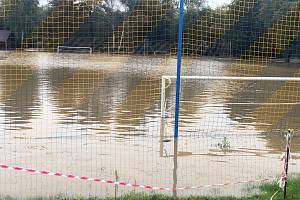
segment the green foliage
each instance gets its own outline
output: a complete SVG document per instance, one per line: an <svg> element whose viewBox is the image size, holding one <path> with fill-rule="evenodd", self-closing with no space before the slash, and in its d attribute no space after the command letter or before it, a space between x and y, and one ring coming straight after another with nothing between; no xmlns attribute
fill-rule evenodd
<svg viewBox="0 0 300 200"><path fill-rule="evenodd" d="M141 193L132 193L116 198L105 198L91 197L87 198L81 197L67 197L62 195L51 197L43 197L28 199L29 200L43 200L41 199L50 200L173 200L174 198L167 196L154 193L150 195L145 194ZM261 193L252 196L244 197L217 197L209 196L205 197L197 196L192 196L184 198L179 198L182 200L266 200L271 198L274 194L274 193L278 191L278 184L276 182L269 184L265 184L258 186L250 188L249 190L259 188ZM300 176L295 176L289 180L287 190L287 194L288 200L300 200ZM283 200L283 193L281 190L272 200ZM1 197L0 195L0 200L14 200L14 198L8 197Z"/></svg>
<svg viewBox="0 0 300 200"><path fill-rule="evenodd" d="M3 19L2 20L2 25L1 26L5 29L11 30L12 34L13 45L14 44L20 44L21 42L22 37L24 38L28 36L36 27L39 22L43 19L45 15L43 10L44 9L39 7L39 1L37 0L14 0L17 2L12 6L11 10L8 15Z"/></svg>
<svg viewBox="0 0 300 200"><path fill-rule="evenodd" d="M213 56L229 56L240 57L260 36L289 10L295 3L299 3L299 0L261 0L258 6L234 23L233 27L228 30L221 36L216 35L214 43L206 52L202 52L202 55ZM102 49L103 44L131 13L142 0L103 0L102 3L97 5L91 14L91 16L72 37L66 43L66 45L81 46L91 46L96 50ZM22 39L27 37L39 27L42 22L63 0L50 0L48 5L41 7L38 0L2 0L0 4L7 5L13 5L6 17L0 17L0 28L11 30L12 34L9 43L12 48L20 46ZM155 52L169 52L171 48L176 48L177 40L178 10L178 0L161 0L170 4L169 11L157 21L147 39L147 52L151 54ZM221 21L227 16L235 14L236 9L231 6L224 6L216 9L212 9L206 6L206 0L185 0L186 6L184 25L186 30L190 30L191 27L204 16ZM290 45L279 57L300 57L300 35L297 40L293 41ZM211 30L213 25L209 23L215 23L213 20L208 21L207 27L202 27L202 34L218 32ZM136 49L135 53L142 53L145 49L143 44ZM197 41L199 45L206 46L205 41ZM190 37L197 38L201 37L190 34ZM210 36L214 39L214 34Z"/></svg>
<svg viewBox="0 0 300 200"><path fill-rule="evenodd" d="M299 0L262 0L260 10L258 14L259 19L268 26L270 26L283 15L284 15L291 6L293 6L293 3L298 2L299 4Z"/></svg>
<svg viewBox="0 0 300 200"><path fill-rule="evenodd" d="M120 0L121 3L125 6L126 10L128 10L129 11L134 9L134 8L137 4L138 0Z"/></svg>

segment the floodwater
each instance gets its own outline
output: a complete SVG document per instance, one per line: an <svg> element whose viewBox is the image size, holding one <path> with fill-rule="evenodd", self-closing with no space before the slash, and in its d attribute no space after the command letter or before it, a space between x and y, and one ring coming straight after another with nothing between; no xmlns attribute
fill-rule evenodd
<svg viewBox="0 0 300 200"><path fill-rule="evenodd" d="M171 56L154 57L148 56L131 56L41 53L22 53L1 53L0 61L0 163L56 172L129 182L162 187L182 187L252 180L279 176L282 170L280 158L285 148L284 132L289 128L296 131L291 145L292 157L289 170L293 173L300 172L300 82L239 81L182 80L179 136L177 143L173 139L175 88L175 79L166 79L164 118L161 117L161 88L162 76L176 75L176 58ZM150 192L139 189L125 188L102 184L68 180L68 179L4 170L0 170L0 195L17 197L44 196L62 194L70 196L118 196L130 191L141 192ZM213 76L236 75L237 70L246 67L244 63L236 67L239 61L207 58L190 59L184 58L183 63L183 75L206 75ZM247 187L243 186L212 187L207 189L179 191L178 195L210 194L215 195L236 195L247 194ZM256 76L298 76L300 69L292 64L275 64L261 67Z"/></svg>

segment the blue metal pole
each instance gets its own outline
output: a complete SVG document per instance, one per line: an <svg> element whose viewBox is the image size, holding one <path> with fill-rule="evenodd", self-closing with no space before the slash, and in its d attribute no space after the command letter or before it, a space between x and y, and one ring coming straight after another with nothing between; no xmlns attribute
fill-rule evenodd
<svg viewBox="0 0 300 200"><path fill-rule="evenodd" d="M176 89L176 97L175 116L175 123L174 138L177 139L178 137L179 120L180 106L180 97L181 79L181 70L182 52L182 43L183 29L184 11L184 0L180 0L180 12L178 28L178 41L177 60L177 70Z"/></svg>

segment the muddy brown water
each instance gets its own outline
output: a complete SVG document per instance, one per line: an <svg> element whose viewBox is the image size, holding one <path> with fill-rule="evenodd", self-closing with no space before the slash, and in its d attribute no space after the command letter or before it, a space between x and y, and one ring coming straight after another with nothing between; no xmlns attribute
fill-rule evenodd
<svg viewBox="0 0 300 200"><path fill-rule="evenodd" d="M244 83L233 81L182 80L181 93L180 135L175 153L173 136L175 91L175 79L168 80L166 91L166 107L163 132L161 118L161 75L176 75L176 58L171 56L156 57L146 56L131 56L41 53L21 53L6 53L0 63L0 163L65 173L116 180L116 172L120 181L163 187L195 186L256 179L279 176L283 168L279 159L285 148L284 133L288 128L295 129L295 135L292 141L292 158L290 169L292 173L300 173L300 137L299 128L300 104L299 83L256 81ZM131 191L140 192L150 192L138 189L115 187L109 185L67 180L63 178L51 177L4 170L0 170L0 195L18 197L47 196L61 194L71 196L114 196L116 188L118 196ZM183 61L183 75L233 75L230 66L238 61L207 58L190 59L186 58ZM247 185L231 187L214 187L203 190L189 190L177 193L181 195L209 194L214 195L237 195L248 194ZM299 74L299 68L294 64L274 64L265 66L259 76L294 76Z"/></svg>

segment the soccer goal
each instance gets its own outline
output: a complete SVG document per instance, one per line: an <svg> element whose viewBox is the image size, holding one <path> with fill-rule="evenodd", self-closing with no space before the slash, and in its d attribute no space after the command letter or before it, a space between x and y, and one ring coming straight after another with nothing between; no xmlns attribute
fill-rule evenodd
<svg viewBox="0 0 300 200"><path fill-rule="evenodd" d="M58 46L57 49L57 53L87 53L92 54L93 52L92 48L90 47L80 47L64 46Z"/></svg>
<svg viewBox="0 0 300 200"><path fill-rule="evenodd" d="M179 127L182 127L180 138L189 135L193 137L210 137L213 135L217 136L220 141L227 137L226 134L237 135L241 133L248 134L252 132L266 132L267 128L272 133L279 129L284 130L293 126L293 124L297 117L287 115L295 115L293 109L300 105L300 101L298 93L300 88L300 77L245 77L223 76L181 76L181 89L180 112ZM176 76L162 76L161 83L161 124L160 128L161 146L161 156L165 156L168 144L164 142L173 137L175 98Z"/></svg>

